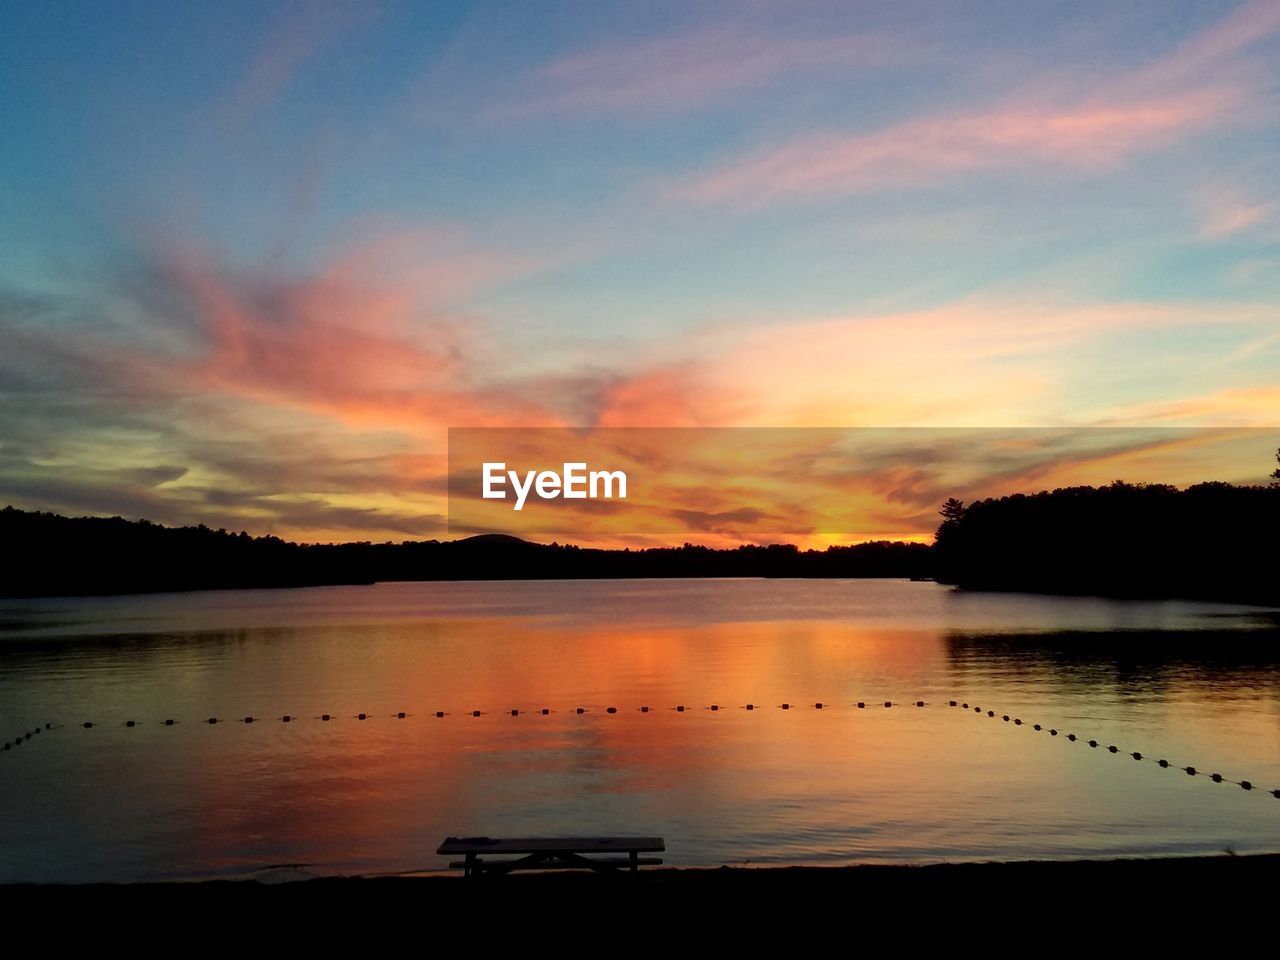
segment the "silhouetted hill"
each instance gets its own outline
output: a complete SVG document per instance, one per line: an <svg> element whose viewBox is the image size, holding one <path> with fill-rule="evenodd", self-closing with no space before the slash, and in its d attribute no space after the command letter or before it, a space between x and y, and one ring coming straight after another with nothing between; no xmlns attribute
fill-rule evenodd
<svg viewBox="0 0 1280 960"><path fill-rule="evenodd" d="M0 583L2 596L40 596L363 583L387 580L570 579L726 577L888 577L929 576L933 548L925 544L878 542L803 552L792 546L749 546L725 550L694 546L638 550L608 550L539 544L504 535L483 535L456 541L307 545L198 526L176 528L118 518L72 518L8 508L0 511L0 535L11 570Z"/></svg>
<svg viewBox="0 0 1280 960"><path fill-rule="evenodd" d="M1118 482L1102 487L1074 487L977 501L966 507L949 500L936 538L938 579L969 588L1123 596L1209 599L1280 605L1280 579L1276 559L1280 536L1280 488L1203 483L1182 490L1168 485L1135 485Z"/></svg>

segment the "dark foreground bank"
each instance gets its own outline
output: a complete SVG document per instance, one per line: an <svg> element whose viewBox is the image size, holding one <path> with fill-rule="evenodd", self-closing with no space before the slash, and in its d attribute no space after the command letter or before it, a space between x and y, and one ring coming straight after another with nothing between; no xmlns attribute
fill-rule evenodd
<svg viewBox="0 0 1280 960"><path fill-rule="evenodd" d="M76 914L85 908L213 911L320 909L397 912L403 909L463 910L481 904L487 911L507 904L554 905L618 902L675 911L724 902L741 906L766 903L804 912L837 897L868 911L911 904L923 909L976 906L1080 910L1136 919L1154 910L1174 922L1182 909L1201 917L1209 910L1230 909L1240 918L1250 901L1271 897L1280 876L1280 854L1144 859L941 864L918 866L659 868L609 877L577 872L515 874L507 877L465 880L458 876L334 878L279 883L216 881L188 883L0 886L0 900L36 907L45 905Z"/></svg>

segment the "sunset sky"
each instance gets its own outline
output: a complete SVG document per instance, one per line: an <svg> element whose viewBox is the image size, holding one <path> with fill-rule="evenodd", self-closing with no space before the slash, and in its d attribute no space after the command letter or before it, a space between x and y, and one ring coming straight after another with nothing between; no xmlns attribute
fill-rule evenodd
<svg viewBox="0 0 1280 960"><path fill-rule="evenodd" d="M0 20L0 504L225 527L311 540L445 537L448 427L885 427L1278 426L1280 386L1280 2L687 3L6 4ZM1063 481L1192 480L1186 458L1159 462L1107 452L1093 477L1065 457ZM1262 483L1274 462L1224 462L1213 479ZM882 512L863 534L913 533ZM893 482L876 482L885 503L902 502ZM1037 467L1034 486L1053 486L1056 473ZM932 486L910 508L926 516Z"/></svg>

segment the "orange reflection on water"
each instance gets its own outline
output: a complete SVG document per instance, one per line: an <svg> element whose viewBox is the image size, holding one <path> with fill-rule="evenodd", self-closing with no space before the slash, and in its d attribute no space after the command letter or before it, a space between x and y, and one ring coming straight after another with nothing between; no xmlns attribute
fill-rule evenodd
<svg viewBox="0 0 1280 960"><path fill-rule="evenodd" d="M167 632L104 645L89 637L27 661L10 658L0 704L100 720L91 732L68 726L12 760L0 800L21 803L8 785L47 798L0 858L3 877L72 876L78 879L221 875L298 862L311 872L372 872L442 867L432 851L445 835L641 833L665 836L673 863L895 861L1280 848L1280 826L1260 789L1251 796L1031 730L1036 721L1122 747L1280 786L1280 666L1265 634L1221 629L1175 643L1186 618L1176 607L1054 598L955 597L935 585L886 582L713 581L632 583L402 584L271 594L138 600ZM1085 629L1080 635L1023 627L1028 622ZM985 707L1026 719L1022 727L986 716ZM178 632L164 618L178 614L197 630ZM984 706L982 714L946 705L951 698ZM166 714L181 718L173 728L153 722ZM1159 624L1140 642L1133 627ZM225 626L233 610L246 626ZM126 730L125 715L145 721Z"/></svg>

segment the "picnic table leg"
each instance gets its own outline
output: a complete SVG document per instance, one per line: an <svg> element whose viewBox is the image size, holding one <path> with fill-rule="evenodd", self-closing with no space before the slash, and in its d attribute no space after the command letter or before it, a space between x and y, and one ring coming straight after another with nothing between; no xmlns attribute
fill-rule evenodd
<svg viewBox="0 0 1280 960"><path fill-rule="evenodd" d="M476 854L472 852L468 852L465 856L464 867L464 878L473 878L476 874Z"/></svg>
<svg viewBox="0 0 1280 960"><path fill-rule="evenodd" d="M639 853L635 849L629 852L630 866L630 871L634 873L638 871L638 865Z"/></svg>

